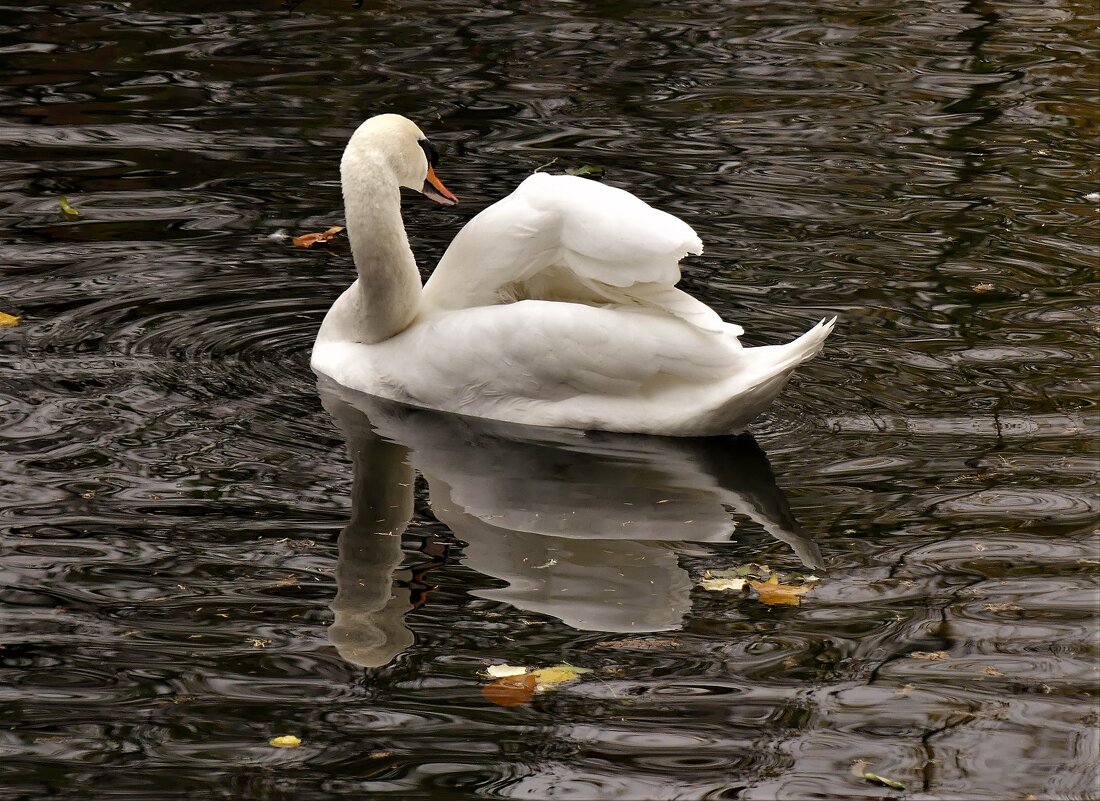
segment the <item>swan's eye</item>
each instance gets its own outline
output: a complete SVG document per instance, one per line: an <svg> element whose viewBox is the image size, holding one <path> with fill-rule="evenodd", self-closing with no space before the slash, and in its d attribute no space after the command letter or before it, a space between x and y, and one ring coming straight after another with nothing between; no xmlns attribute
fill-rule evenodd
<svg viewBox="0 0 1100 801"><path fill-rule="evenodd" d="M417 142L423 150L426 158L430 167L436 167L439 163L439 152L433 143L427 139L422 139Z"/></svg>

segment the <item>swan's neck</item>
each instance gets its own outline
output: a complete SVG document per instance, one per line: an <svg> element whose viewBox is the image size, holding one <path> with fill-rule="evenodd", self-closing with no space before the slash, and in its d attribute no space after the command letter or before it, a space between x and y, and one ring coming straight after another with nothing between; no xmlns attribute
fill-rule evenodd
<svg viewBox="0 0 1100 801"><path fill-rule="evenodd" d="M400 186L385 162L363 155L346 153L340 165L348 234L359 279L354 290L345 297L351 303L344 322L351 330L345 333L354 341L370 344L386 340L405 329L416 315L421 291L421 280L403 225L400 208Z"/></svg>

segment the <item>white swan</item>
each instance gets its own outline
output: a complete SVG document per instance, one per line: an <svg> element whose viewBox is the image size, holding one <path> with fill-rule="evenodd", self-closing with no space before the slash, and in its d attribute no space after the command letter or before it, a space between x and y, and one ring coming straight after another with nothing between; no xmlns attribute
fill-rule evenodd
<svg viewBox="0 0 1100 801"><path fill-rule="evenodd" d="M400 215L400 187L409 187L449 206L458 201L435 176L436 151L416 125L402 116L387 114L367 119L353 134L342 156L341 175L348 233L359 278L334 303L322 323L312 354L312 369L351 389L416 406L524 424L680 436L722 434L740 430L770 404L799 364L817 354L836 320L824 321L787 345L744 348L738 341L742 328L722 321L712 309L676 288L680 257L703 250L692 228L624 191L578 177L535 173L507 197L479 213L459 232L423 289Z"/></svg>

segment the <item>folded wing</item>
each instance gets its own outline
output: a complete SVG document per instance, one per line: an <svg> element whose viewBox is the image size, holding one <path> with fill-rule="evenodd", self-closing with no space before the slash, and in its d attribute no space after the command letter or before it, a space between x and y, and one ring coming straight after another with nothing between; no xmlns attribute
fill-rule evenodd
<svg viewBox="0 0 1100 801"><path fill-rule="evenodd" d="M513 193L477 215L459 232L424 289L424 309L448 310L494 305L528 299L569 302L592 306L634 306L660 311L707 331L735 333L709 307L674 287L680 277L679 260L688 254L701 254L703 246L694 231L682 220L651 207L628 192L578 177L537 173L526 179Z"/></svg>

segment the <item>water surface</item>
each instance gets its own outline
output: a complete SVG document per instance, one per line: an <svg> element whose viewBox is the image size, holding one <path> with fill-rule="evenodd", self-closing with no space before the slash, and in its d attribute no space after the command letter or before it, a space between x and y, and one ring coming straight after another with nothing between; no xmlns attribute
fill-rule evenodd
<svg viewBox="0 0 1100 801"><path fill-rule="evenodd" d="M154 2L59 2L0 9L0 310L23 318L0 334L1 797L14 799L549 798L581 799L1095 798L1098 774L1097 293L1098 224L1096 7L1087 2L527 3L305 1L291 14L274 3ZM822 357L804 366L749 437L686 442L528 432L373 404L316 383L307 358L320 317L353 276L347 245L328 253L294 250L286 238L341 222L338 154L362 117L387 110L407 114L442 147L441 177L464 201L453 210L408 198L405 224L425 275L463 222L537 168L603 167L605 180L687 220L707 247L684 264L684 286L746 329L746 344L784 342L827 314L841 317ZM697 588L704 572L752 562L820 580L800 607L771 606ZM565 660L594 673L512 709L486 702L479 673L492 663L553 664ZM905 793L860 779L863 768L907 784ZM304 740L299 749L275 750L267 740L288 732ZM59 214L60 194L83 213L76 221Z"/></svg>

